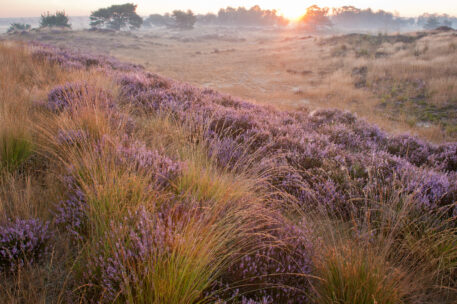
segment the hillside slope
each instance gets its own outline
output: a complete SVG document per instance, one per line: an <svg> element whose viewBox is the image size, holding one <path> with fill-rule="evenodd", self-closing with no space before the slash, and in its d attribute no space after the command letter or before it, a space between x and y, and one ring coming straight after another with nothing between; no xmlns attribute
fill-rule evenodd
<svg viewBox="0 0 457 304"><path fill-rule="evenodd" d="M287 112L246 102L208 89L200 89L147 72L140 66L122 63L112 58L76 53L39 44L22 45L6 42L0 45L0 171L0 245L1 297L8 303L32 302L179 303L449 303L455 301L457 250L455 221L457 194L457 143L434 145L410 136L392 136L346 112L331 110Z"/></svg>
<svg viewBox="0 0 457 304"><path fill-rule="evenodd" d="M330 36L324 35L306 35L302 30L270 28L247 29L243 28L202 26L189 31L183 31L158 27L133 32L109 33L97 31L72 31L42 30L5 35L1 38L43 42L55 46L61 46L89 53L108 54L125 61L144 65L148 70L173 79L213 89L263 104L268 104L288 110L305 106L311 109L335 108L354 113L384 130L397 134L408 132L435 143L457 140L457 54L457 32L440 30L383 35L354 34Z"/></svg>

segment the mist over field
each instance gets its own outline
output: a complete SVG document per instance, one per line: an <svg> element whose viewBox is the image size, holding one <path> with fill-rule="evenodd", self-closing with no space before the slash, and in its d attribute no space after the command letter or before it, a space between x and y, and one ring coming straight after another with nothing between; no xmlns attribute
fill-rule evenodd
<svg viewBox="0 0 457 304"><path fill-rule="evenodd" d="M390 1L381 2L384 10L343 6L336 0L297 9L295 2L258 1L265 5L235 6L231 0L218 10L197 1L166 11L180 2L111 4L105 1L74 3L21 0L1 8L15 16L42 12L40 17L0 18L0 303L296 304L410 304L457 303L457 29L456 6L437 0L432 13L416 14L430 7L418 0L410 11ZM88 16L72 17L73 13L87 12Z"/></svg>
<svg viewBox="0 0 457 304"><path fill-rule="evenodd" d="M382 10L360 9L353 6L346 6L342 7L329 9L329 18L332 24L330 33L358 32L363 33L371 33L376 34L380 32L405 32L423 29L428 19L432 17L436 18L439 24L452 27L457 27L457 17L446 14L434 14L426 13L413 17L403 17L397 13ZM215 13L197 14L197 19L196 26L214 25L229 26L285 26L294 27L298 26L298 20L289 20L285 17L274 11L268 11L280 17L279 22L270 22L276 18L265 19L260 21L257 15L246 13L257 7L249 8L241 8L246 11L239 14L241 17L231 19L227 17L229 11L234 9L235 13L238 8L226 7L228 9L222 9ZM20 23L29 24L34 28L39 27L40 17L18 17L14 18L0 18L0 33L5 33L12 23ZM69 21L74 30L86 29L90 28L90 21L89 16L69 16ZM163 21L169 13L164 14L154 14L142 16L145 21L145 27L152 26L162 26L166 25ZM153 22L155 16L157 22ZM259 6L258 10L263 10ZM224 12L226 16L224 20Z"/></svg>

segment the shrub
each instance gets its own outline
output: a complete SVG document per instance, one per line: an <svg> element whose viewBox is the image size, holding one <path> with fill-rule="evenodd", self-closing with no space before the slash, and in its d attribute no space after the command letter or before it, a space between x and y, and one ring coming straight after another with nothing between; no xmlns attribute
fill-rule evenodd
<svg viewBox="0 0 457 304"><path fill-rule="evenodd" d="M56 13L51 15L48 11L46 14L42 14L41 17L40 23L40 27L54 27L71 28L71 26L69 23L69 19L65 12L66 11L56 11Z"/></svg>
<svg viewBox="0 0 457 304"><path fill-rule="evenodd" d="M29 31L31 29L31 25L30 24L18 23L12 23L8 30L7 29L7 33L11 33L19 31Z"/></svg>
<svg viewBox="0 0 457 304"><path fill-rule="evenodd" d="M43 224L40 220L36 219L25 220L17 219L13 222L11 221L0 227L0 271L15 271L19 267L21 267L38 262L45 256L49 249L48 242L50 237L47 223Z"/></svg>

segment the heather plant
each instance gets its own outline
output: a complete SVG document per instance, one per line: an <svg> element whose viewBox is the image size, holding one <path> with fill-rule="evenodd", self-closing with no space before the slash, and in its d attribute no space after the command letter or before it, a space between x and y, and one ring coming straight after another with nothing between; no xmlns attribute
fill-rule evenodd
<svg viewBox="0 0 457 304"><path fill-rule="evenodd" d="M309 301L310 291L310 275L314 269L312 260L314 252L312 234L304 224L296 225L284 223L276 223L278 227L264 227L264 231L272 231L268 233L258 233L251 242L251 251L243 255L225 271L216 284L216 297L227 298L237 299L238 295L242 295L254 303L305 303Z"/></svg>
<svg viewBox="0 0 457 304"><path fill-rule="evenodd" d="M34 43L34 47L32 50L32 58L39 63L44 61L49 63L56 64L66 69L74 70L72 69L93 68L99 68L111 70L130 71L138 71L143 69L143 67L139 65L123 63L112 57L104 56L100 55L96 56L88 54L71 52L65 49L61 49L38 43Z"/></svg>
<svg viewBox="0 0 457 304"><path fill-rule="evenodd" d="M84 194L76 183L74 178L70 175L69 175L64 178L64 182L67 192L67 198L58 202L55 209L55 223L59 226L71 236L71 238L77 241L83 241L83 239L87 234L88 217L87 212L87 203Z"/></svg>
<svg viewBox="0 0 457 304"><path fill-rule="evenodd" d="M392 138L389 142L387 147L387 151L392 154L397 156L401 156L405 158L414 165L419 166L426 164L428 156L431 154L429 146L424 142L406 135L407 136L400 136Z"/></svg>
<svg viewBox="0 0 457 304"><path fill-rule="evenodd" d="M453 143L449 143L438 147L436 152L428 156L428 160L431 166L439 170L447 172L457 172L457 144Z"/></svg>
<svg viewBox="0 0 457 304"><path fill-rule="evenodd" d="M47 223L43 223L37 219L23 220L17 219L14 221L9 221L1 226L0 227L0 271L15 271L19 268L39 262L45 257L49 250L49 242L50 236Z"/></svg>
<svg viewBox="0 0 457 304"><path fill-rule="evenodd" d="M129 300L133 300L137 297L141 297L141 290L136 290L148 276L152 276L153 263L155 263L161 251L167 251L166 239L173 236L162 227L158 226L154 227L154 224L150 214L146 210L142 209L122 220L122 224L116 223L112 223L112 230L106 232L105 240L99 242L93 250L93 256L89 257L88 264L83 268L88 269L82 275L82 281L90 284L89 297L102 303L112 303L116 301L121 302Z"/></svg>
<svg viewBox="0 0 457 304"><path fill-rule="evenodd" d="M182 170L183 164L174 161L167 157L162 155L156 151L149 150L145 145L138 142L125 146L121 144L117 149L120 161L129 165L133 170L147 172L151 172L153 181L158 187L163 187L168 185L179 176Z"/></svg>
<svg viewBox="0 0 457 304"><path fill-rule="evenodd" d="M47 106L50 110L57 112L74 107L83 102L88 103L96 103L96 102L109 104L110 97L107 93L100 89L90 86L86 83L68 83L63 86L59 86L52 89L48 95Z"/></svg>

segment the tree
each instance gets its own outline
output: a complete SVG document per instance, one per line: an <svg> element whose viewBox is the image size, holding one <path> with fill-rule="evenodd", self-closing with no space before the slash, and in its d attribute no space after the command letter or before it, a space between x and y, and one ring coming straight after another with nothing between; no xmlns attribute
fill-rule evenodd
<svg viewBox="0 0 457 304"><path fill-rule="evenodd" d="M424 27L424 29L432 30L438 28L440 25L440 23L437 17L431 16L426 22L423 27Z"/></svg>
<svg viewBox="0 0 457 304"><path fill-rule="evenodd" d="M339 28L344 28L347 30L355 31L364 30L386 30L398 30L402 27L413 26L415 22L414 18L404 18L400 17L395 13L387 12L382 10L374 11L370 8L366 9L360 9L353 6L345 6L338 8L333 8L332 13L331 20L334 25Z"/></svg>
<svg viewBox="0 0 457 304"><path fill-rule="evenodd" d="M69 23L69 19L65 12L66 11L56 11L56 13L51 15L48 11L46 14L42 14L41 17L40 23L40 27L54 27L71 28L71 26Z"/></svg>
<svg viewBox="0 0 457 304"><path fill-rule="evenodd" d="M281 16L279 16L277 10L265 10L261 9L257 4L249 9L242 7L235 8L229 7L220 9L217 16L217 23L226 25L245 26L272 26L274 25L283 26L288 24L288 20Z"/></svg>
<svg viewBox="0 0 457 304"><path fill-rule="evenodd" d="M90 25L93 28L101 28L105 27L116 30L120 30L128 26L130 30L131 29L137 29L143 24L143 20L136 12L137 5L130 3L119 5L113 5L107 8L102 8L95 11L91 13L90 20L91 20Z"/></svg>
<svg viewBox="0 0 457 304"><path fill-rule="evenodd" d="M18 23L12 23L7 31L7 33L10 33L18 31L29 31L31 29L31 25L30 24Z"/></svg>
<svg viewBox="0 0 457 304"><path fill-rule="evenodd" d="M307 8L306 13L299 21L307 28L312 31L315 31L332 26L332 22L330 20L328 16L329 8L321 8L317 5L313 5Z"/></svg>
<svg viewBox="0 0 457 304"><path fill-rule="evenodd" d="M175 26L181 29L192 29L197 20L197 18L191 10L189 10L186 12L179 10L175 10L172 15L173 21L174 19Z"/></svg>
<svg viewBox="0 0 457 304"><path fill-rule="evenodd" d="M164 14L166 15L155 14L151 14L148 18L144 20L144 26L171 26L174 22L173 18L171 17L169 13Z"/></svg>

